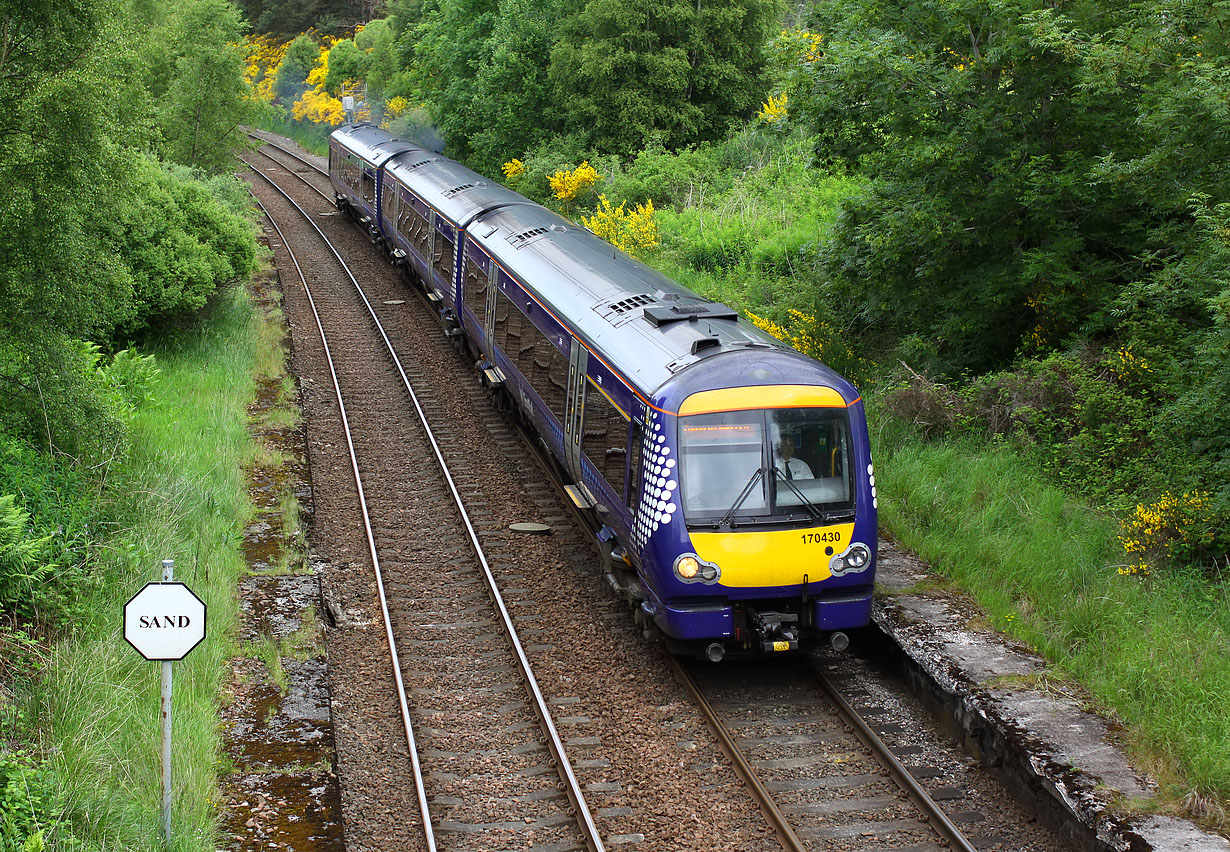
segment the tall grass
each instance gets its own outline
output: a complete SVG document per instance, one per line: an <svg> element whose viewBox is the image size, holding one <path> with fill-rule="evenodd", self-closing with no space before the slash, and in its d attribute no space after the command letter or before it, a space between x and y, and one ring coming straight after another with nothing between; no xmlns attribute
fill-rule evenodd
<svg viewBox="0 0 1230 852"><path fill-rule="evenodd" d="M52 670L39 696L46 725L44 748L50 754L63 796L62 806L73 834L94 849L160 849L161 803L159 664L144 661L122 640L122 605L148 581L161 579L160 560L175 559L176 579L187 583L208 606L207 639L184 660L174 664L174 850L212 850L214 837L219 688L233 650L230 638L236 618L235 584L244 567L239 545L244 519L250 511L241 468L251 453L245 411L250 400L257 317L242 291L220 295L201 325L165 342L155 353L162 371L155 406L146 406L134 424L134 453L115 488L124 495L115 513L127 526L109 538L115 545L102 569L109 578L90 608L94 622L80 625L75 637L57 647Z"/></svg>
<svg viewBox="0 0 1230 852"><path fill-rule="evenodd" d="M1038 648L1057 671L1083 684L1101 707L1124 721L1138 756L1163 779L1165 798L1204 803L1204 815L1221 822L1230 796L1230 591L1193 573L1181 570L1146 577L1118 572L1124 555L1116 540L1117 525L1112 518L1068 496L1014 450L965 438L925 444L888 415L872 411L882 527L979 602L996 627Z"/></svg>

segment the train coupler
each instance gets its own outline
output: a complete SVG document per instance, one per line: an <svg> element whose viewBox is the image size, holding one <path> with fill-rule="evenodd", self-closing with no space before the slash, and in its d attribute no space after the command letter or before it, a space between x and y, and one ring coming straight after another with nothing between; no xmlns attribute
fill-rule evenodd
<svg viewBox="0 0 1230 852"><path fill-rule="evenodd" d="M797 613L781 612L763 612L751 611L749 615L750 626L760 646L760 650L767 653L799 650L799 617Z"/></svg>

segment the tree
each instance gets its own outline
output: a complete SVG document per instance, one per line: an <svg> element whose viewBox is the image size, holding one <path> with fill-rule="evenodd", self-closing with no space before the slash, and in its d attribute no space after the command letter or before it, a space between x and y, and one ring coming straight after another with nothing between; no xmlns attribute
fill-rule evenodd
<svg viewBox="0 0 1230 852"><path fill-rule="evenodd" d="M659 138L671 149L720 136L733 119L750 116L763 91L764 47L779 8L772 0L738 0L726 4L669 0L591 0L563 22L551 59L550 76L555 88L558 105L571 129L585 129L591 145L599 151L627 154L644 147L650 139Z"/></svg>
<svg viewBox="0 0 1230 852"><path fill-rule="evenodd" d="M342 86L345 82L362 80L366 75L367 55L360 50L353 40L341 40L328 51L327 64L328 70L324 80L324 91L334 95L340 94Z"/></svg>
<svg viewBox="0 0 1230 852"><path fill-rule="evenodd" d="M296 37L290 44L282 61L277 68L273 89L275 98L279 103L288 106L310 88L306 82L308 76L319 60L320 48L310 36L304 34Z"/></svg>
<svg viewBox="0 0 1230 852"><path fill-rule="evenodd" d="M815 29L824 36L821 55L801 60L789 102L820 136L819 154L872 176L868 191L848 202L823 259L832 284L823 296L860 316L868 332L915 340L941 371L983 370L1006 363L1018 352L1051 349L1080 336L1115 334L1125 315L1112 310L1126 288L1149 279L1191 248L1195 231L1188 201L1195 190L1209 191L1215 204L1226 200L1228 153L1224 32L1227 14L1217 3L1200 0L1171 9L1145 3L1124 6L1098 0L1020 0L991 4L981 0L836 0L816 7ZM1201 290L1217 292L1207 279Z"/></svg>
<svg viewBox="0 0 1230 852"><path fill-rule="evenodd" d="M505 161L522 154L564 129L555 105L556 100L548 76L551 51L555 41L556 27L569 5L568 0L541 2L534 0L501 0L491 40L494 46L489 59L479 67L475 82L474 108L476 112L476 130L468 143L480 168L494 174Z"/></svg>
<svg viewBox="0 0 1230 852"><path fill-rule="evenodd" d="M243 25L235 8L226 0L185 0L174 5L171 21L165 29L168 44L173 45L173 79L159 105L167 156L173 160L209 171L228 171L234 167L234 154L247 140L240 126L255 119L258 107L244 80L244 59L240 47Z"/></svg>
<svg viewBox="0 0 1230 852"><path fill-rule="evenodd" d="M431 6L427 6L419 23L404 33L401 40L403 49L409 48L413 58L407 66L414 84L417 98L428 102L431 116L453 156L464 157L470 152L470 139L478 130L475 78L479 68L488 61L493 47L490 40L496 19L497 0L440 0Z"/></svg>

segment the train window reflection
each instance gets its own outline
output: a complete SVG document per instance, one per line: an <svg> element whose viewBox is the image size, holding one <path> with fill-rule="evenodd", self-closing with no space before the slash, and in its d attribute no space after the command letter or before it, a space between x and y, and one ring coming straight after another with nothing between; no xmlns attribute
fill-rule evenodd
<svg viewBox="0 0 1230 852"><path fill-rule="evenodd" d="M845 410L826 408L795 408L726 412L693 415L680 418L681 489L685 515L689 524L813 523L818 519L832 520L854 509L849 420Z"/></svg>
<svg viewBox="0 0 1230 852"><path fill-rule="evenodd" d="M695 415L681 418L681 488L686 516L722 516L743 496L738 512L762 512L768 507L763 477L755 478L763 466L764 425L762 411L737 411Z"/></svg>

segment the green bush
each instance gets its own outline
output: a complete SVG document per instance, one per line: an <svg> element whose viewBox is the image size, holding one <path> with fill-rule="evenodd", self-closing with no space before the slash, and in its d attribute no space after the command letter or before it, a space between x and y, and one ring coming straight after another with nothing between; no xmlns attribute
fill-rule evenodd
<svg viewBox="0 0 1230 852"><path fill-rule="evenodd" d="M54 830L59 809L56 803L53 789L44 770L24 751L0 752L0 852L42 852L48 834Z"/></svg>

